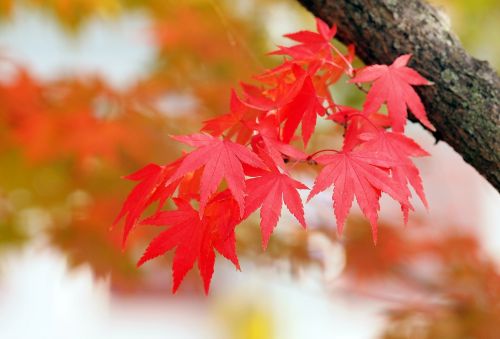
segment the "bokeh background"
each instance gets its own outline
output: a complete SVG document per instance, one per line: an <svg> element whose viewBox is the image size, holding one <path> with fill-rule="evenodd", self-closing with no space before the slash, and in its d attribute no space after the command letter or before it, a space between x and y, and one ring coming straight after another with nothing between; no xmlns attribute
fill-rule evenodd
<svg viewBox="0 0 500 339"><path fill-rule="evenodd" d="M444 143L437 143L417 125L411 125L408 132L433 155L418 162L431 209L418 205L407 226L402 226L399 206L383 200L378 246L373 246L367 222L354 210L342 238L337 238L329 192L310 202L305 209L310 229L305 233L288 214L283 217L265 252L261 252L257 218L237 227L237 246L242 268L239 273L223 260L217 262L210 295L205 297L197 274L189 274L177 295L170 294L170 255L137 269L134 264L156 230L145 228L134 233L125 252L120 249L120 227L109 229L133 183L119 178L151 162L162 164L177 158L182 151L167 136L197 132L202 121L226 112L230 89L281 60L264 54L287 41L280 35L315 26L312 16L292 0L0 0L0 339L62 338L170 338L262 339L289 338L497 338L500 328L500 197L496 191ZM500 69L500 4L494 0L434 0L470 53ZM342 131L322 123L312 141L312 149L337 143ZM332 93L337 101L360 106L360 97L346 86L340 86ZM304 169L296 174L311 184L313 174Z"/></svg>

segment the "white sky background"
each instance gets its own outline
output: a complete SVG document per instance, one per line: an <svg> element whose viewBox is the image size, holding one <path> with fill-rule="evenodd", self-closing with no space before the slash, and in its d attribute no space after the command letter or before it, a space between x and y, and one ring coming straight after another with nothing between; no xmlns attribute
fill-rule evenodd
<svg viewBox="0 0 500 339"><path fill-rule="evenodd" d="M96 283L87 268L68 273L63 254L37 245L19 252L14 252L0 256L0 339L58 339L76 338L114 339L159 338L199 339L222 338L221 329L213 315L214 306L222 299L265 295L277 320L277 338L295 339L308 338L373 338L383 324L378 305L330 295L322 288L323 278L319 272L308 272L299 282L274 271L256 268L247 262L242 272L236 272L224 263L218 262L211 296L203 300L186 300L181 297L121 299L112 297L105 282ZM141 36L148 25L147 18L138 14L128 15L116 21L95 20L83 28L76 38L65 35L50 18L38 13L21 11L13 21L0 27L0 51L23 63L36 75L44 79L66 74L102 73L116 87L125 87L133 80L145 74L154 54L153 46ZM488 250L500 261L500 197L493 188L444 143L432 146L432 139L418 127L412 127L410 131L434 156L426 161L423 176L431 209L429 217L443 225L450 221L450 215L455 215L458 225L478 228ZM308 209L310 219L323 207L331 215L331 205L328 194L316 199L316 211ZM292 24L269 28L272 35L291 31ZM470 221L456 213L467 206L478 209L477 215L466 213ZM452 172L442 172L443 168L453 168Z"/></svg>

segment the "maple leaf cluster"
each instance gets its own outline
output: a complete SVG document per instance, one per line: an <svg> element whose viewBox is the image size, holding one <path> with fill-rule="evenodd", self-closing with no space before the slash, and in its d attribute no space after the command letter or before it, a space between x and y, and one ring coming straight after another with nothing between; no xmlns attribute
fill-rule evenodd
<svg viewBox="0 0 500 339"><path fill-rule="evenodd" d="M306 227L303 203L299 191L310 189L291 176L292 165L299 162L322 166L306 201L333 185L332 201L338 232L341 233L354 198L371 225L373 240L377 241L377 222L381 194L386 193L400 204L405 222L412 207L410 185L427 206L419 171L410 158L429 155L415 142L404 134L408 108L428 129L433 129L413 85L430 85L429 81L407 66L410 55L399 56L390 66L375 65L356 70L351 65L355 49L350 45L344 55L331 43L337 29L317 19L317 32L302 31L284 36L298 43L290 47L281 46L271 54L285 56L282 64L254 77L259 85L241 84L241 94L232 91L229 113L204 122L200 133L172 138L195 149L173 162L162 166L150 164L125 178L138 182L127 198L115 222L125 219L123 245L133 228L140 224L168 227L149 244L138 265L175 249L173 264L173 292L177 290L184 277L196 262L208 293L215 260L215 250L239 267L235 243L235 227L259 208L263 249L267 247L269 239L280 218L283 203L302 226ZM306 152L309 141L315 130L318 117L345 127L342 149ZM366 82L372 83L362 109L340 105L332 97L330 87L346 74L358 89ZM152 203L159 203L157 212L141 221L142 214ZM175 204L175 210L162 210L170 198ZM378 112L385 103L388 114ZM301 139L303 147L299 149L297 139Z"/></svg>

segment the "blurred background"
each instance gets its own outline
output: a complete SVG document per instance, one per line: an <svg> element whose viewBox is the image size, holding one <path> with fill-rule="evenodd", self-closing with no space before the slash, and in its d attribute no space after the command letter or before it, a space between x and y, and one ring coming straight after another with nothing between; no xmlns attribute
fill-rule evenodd
<svg viewBox="0 0 500 339"><path fill-rule="evenodd" d="M136 270L135 263L156 230L145 228L134 232L125 251L120 250L121 228L109 229L133 183L119 178L151 162L165 164L178 157L182 150L167 135L188 134L198 131L202 121L227 111L230 88L282 60L264 55L278 44L288 44L280 35L314 27L313 17L292 0L144 0L0 0L0 339L61 338L182 338L250 339L299 338L497 338L500 331L500 195L445 143L438 143L418 125L409 126L409 135L421 143L433 156L418 160L431 210L418 204L406 227L402 225L399 206L383 200L378 245L373 247L368 224L354 208L342 239L336 235L329 191L305 206L309 230L305 233L288 214L283 216L266 252L261 251L257 217L237 227L237 247L243 271L237 272L225 260L217 261L210 296L204 296L199 276L190 273L176 295L170 295L170 255ZM470 53L500 69L500 3L494 0L435 0ZM327 124L321 124L311 143L312 149L338 142L342 131ZM359 95L341 86L332 93L337 102L360 106ZM313 174L306 170L296 173L307 183L312 183Z"/></svg>

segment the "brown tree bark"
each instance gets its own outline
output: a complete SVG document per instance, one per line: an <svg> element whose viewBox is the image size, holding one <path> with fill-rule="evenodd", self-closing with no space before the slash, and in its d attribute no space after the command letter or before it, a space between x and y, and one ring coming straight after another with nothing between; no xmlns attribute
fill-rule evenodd
<svg viewBox="0 0 500 339"><path fill-rule="evenodd" d="M437 140L443 140L450 145L500 192L500 78L487 62L478 60L467 54L438 11L426 2L418 0L297 0L316 16L331 24L336 22L338 26L337 38L343 43L355 43L357 55L367 64L381 63L390 64L399 55L409 53L414 54L410 65L428 79L436 85L416 88L422 98L430 120L437 129L435 136Z"/></svg>

